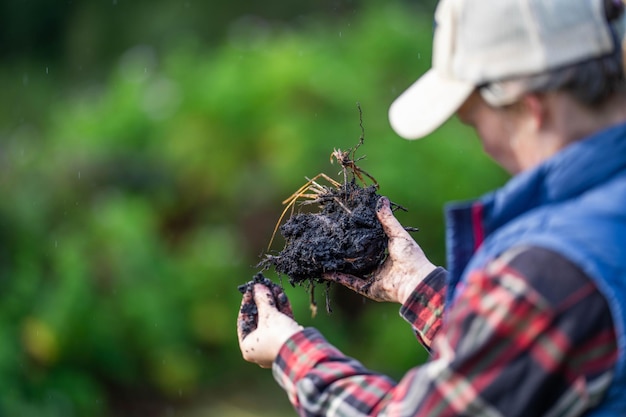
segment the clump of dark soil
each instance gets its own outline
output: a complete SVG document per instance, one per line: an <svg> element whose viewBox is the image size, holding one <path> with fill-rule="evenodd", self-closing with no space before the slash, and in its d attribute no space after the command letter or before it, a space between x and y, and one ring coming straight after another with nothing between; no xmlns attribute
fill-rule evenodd
<svg viewBox="0 0 626 417"><path fill-rule="evenodd" d="M325 273L338 272L368 278L382 263L386 256L388 239L376 215L377 203L381 197L378 193L378 184L374 177L362 169L356 163L365 157L355 158L356 151L364 142L364 130L360 105L358 105L360 119L361 135L356 146L345 151L336 148L331 154L331 164L334 160L341 166L343 173L343 181L339 182L322 173L310 179L291 196L282 203L287 205L277 224L277 229L285 240L285 247L279 252L267 253L258 265L264 271L273 267L277 273L287 275L292 286L299 285L308 286L311 297L311 306L314 316L317 309L313 293L316 283L325 283L327 287L326 295L327 309L330 312L328 291L331 281L325 281L322 277ZM295 212L295 205L302 206L316 207L317 211ZM284 216L290 209L292 213L291 217L279 227ZM392 203L392 209L404 208ZM273 234L268 249L273 241ZM405 228L412 231L417 229Z"/></svg>
<svg viewBox="0 0 626 417"><path fill-rule="evenodd" d="M285 248L276 255L268 254L259 264L265 268L273 267L277 272L288 276L291 284L300 284L306 281L322 281L321 276L326 272L340 272L360 276L366 276L375 270L384 260L387 246L387 238L376 216L376 205L380 197L377 193L377 186L360 187L355 181L350 181L338 187L328 187L316 200L320 208L320 212L310 213L298 213L292 216L278 229L285 240Z"/></svg>
<svg viewBox="0 0 626 417"><path fill-rule="evenodd" d="M249 281L244 284L238 286L238 291L243 294L249 291L253 293L254 285L257 284L263 284L269 288L273 288L273 286L277 285L267 278L261 273L256 273L253 279Z"/></svg>

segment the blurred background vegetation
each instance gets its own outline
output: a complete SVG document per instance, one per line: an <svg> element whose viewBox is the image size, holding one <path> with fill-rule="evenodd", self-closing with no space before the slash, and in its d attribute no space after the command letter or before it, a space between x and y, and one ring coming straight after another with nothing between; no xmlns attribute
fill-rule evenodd
<svg viewBox="0 0 626 417"><path fill-rule="evenodd" d="M447 201L474 197L504 182L507 176L485 157L472 133L453 120L429 138L418 142L400 140L387 125L387 109L392 100L429 67L434 1L375 1L339 0L197 2L156 0L65 1L9 0L0 3L0 365L0 415L29 417L76 416L293 416L285 395L273 383L271 373L241 360L234 327L241 296L236 287L252 278L282 209L280 202L320 171L337 178L339 168L328 161L333 148L352 148L361 134L357 104L362 108L366 143L359 150L362 168L377 178L383 194L410 210L397 215L403 224L421 228L414 236L436 263L444 265L442 205ZM320 328L332 343L370 367L397 378L426 358L407 325L398 316L398 306L372 303L337 287L330 290L332 312L311 317L306 289L286 288L301 324ZM318 288L317 300L323 306L324 293ZM271 250L281 250L279 238Z"/></svg>

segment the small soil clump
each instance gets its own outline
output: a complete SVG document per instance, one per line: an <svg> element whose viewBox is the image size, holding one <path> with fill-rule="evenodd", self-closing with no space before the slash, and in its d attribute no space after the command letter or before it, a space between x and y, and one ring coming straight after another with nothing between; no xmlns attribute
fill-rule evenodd
<svg viewBox="0 0 626 417"><path fill-rule="evenodd" d="M258 318L258 310L254 298L254 288L255 284L261 284L269 288L271 291L273 298L270 302L277 307L279 311L293 318L293 311L286 295L282 287L264 276L262 273L257 273L252 279L246 283L239 286L238 289L244 296L244 301L240 309L241 319L238 325L244 338L249 334L256 329Z"/></svg>

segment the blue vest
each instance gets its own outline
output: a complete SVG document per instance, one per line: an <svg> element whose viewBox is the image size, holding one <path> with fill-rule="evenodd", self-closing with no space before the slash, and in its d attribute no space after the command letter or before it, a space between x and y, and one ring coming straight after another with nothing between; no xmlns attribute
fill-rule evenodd
<svg viewBox="0 0 626 417"><path fill-rule="evenodd" d="M608 301L615 327L619 352L613 380L607 395L600 405L587 413L586 417L626 417L626 144L626 123L603 131L567 147L538 167L515 176L502 188L473 202L449 204L446 208L446 230L449 277L447 297L448 307L463 291L463 284L469 273L513 246L532 245L556 251L574 263L591 278Z"/></svg>

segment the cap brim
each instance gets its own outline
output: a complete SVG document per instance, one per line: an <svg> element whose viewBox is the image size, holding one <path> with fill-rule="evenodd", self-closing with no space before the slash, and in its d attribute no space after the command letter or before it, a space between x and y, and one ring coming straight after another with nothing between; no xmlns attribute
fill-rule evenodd
<svg viewBox="0 0 626 417"><path fill-rule="evenodd" d="M394 101L389 110L389 118L391 126L398 135L406 139L414 140L424 137L440 126L454 114L474 90L474 84L443 78L432 68L421 77Z"/></svg>

